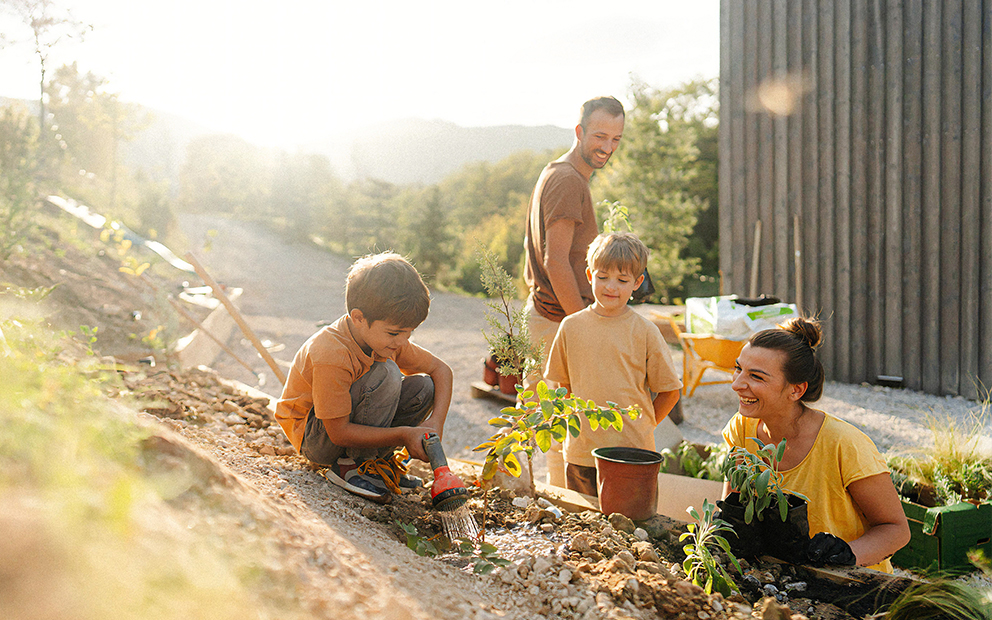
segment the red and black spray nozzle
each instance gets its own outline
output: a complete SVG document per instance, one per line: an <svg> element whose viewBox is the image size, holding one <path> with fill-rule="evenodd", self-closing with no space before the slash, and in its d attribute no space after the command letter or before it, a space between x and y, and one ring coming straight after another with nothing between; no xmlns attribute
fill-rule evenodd
<svg viewBox="0 0 992 620"><path fill-rule="evenodd" d="M450 511L459 508L467 501L468 491L458 477L450 471L438 435L434 433L425 433L422 443L433 471L434 479L430 490L434 509L441 511Z"/></svg>

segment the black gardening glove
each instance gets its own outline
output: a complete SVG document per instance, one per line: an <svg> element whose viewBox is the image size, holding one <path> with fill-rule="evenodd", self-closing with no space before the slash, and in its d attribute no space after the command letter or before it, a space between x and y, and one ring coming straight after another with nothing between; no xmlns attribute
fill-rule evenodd
<svg viewBox="0 0 992 620"><path fill-rule="evenodd" d="M848 543L834 535L824 532L818 532L808 543L806 550L806 559L807 563L814 566L835 565L845 565L852 566L856 564L856 558Z"/></svg>

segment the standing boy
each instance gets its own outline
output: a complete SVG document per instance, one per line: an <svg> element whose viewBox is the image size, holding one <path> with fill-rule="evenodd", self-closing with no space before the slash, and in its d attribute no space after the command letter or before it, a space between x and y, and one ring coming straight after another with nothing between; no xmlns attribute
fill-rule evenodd
<svg viewBox="0 0 992 620"><path fill-rule="evenodd" d="M671 447L681 441L681 434L671 421L665 419L679 398L681 383L676 374L669 349L657 327L626 305L632 293L640 285L648 258L648 250L636 236L630 233L608 233L597 236L588 248L586 275L591 284L594 304L564 318L554 340L545 373L547 379L567 388L579 397L599 403L614 402L624 408L637 404L643 414L635 420L624 419L623 431L617 433L613 428L592 430L585 419L578 437L568 436L564 446L566 487L590 495L598 495L595 460L590 451L599 447L624 446L655 450L655 428L664 422L664 447Z"/></svg>
<svg viewBox="0 0 992 620"><path fill-rule="evenodd" d="M427 318L430 302L428 289L413 266L397 254L383 253L358 259L349 270L346 287L347 313L309 338L296 355L276 410L276 417L294 447L311 462L328 467L324 474L330 481L355 494L384 504L392 494L420 486L421 480L407 475L396 449L404 447L413 458L428 461L421 442L426 433L434 432L441 436L452 393L452 371L442 360L410 341L411 333Z"/></svg>

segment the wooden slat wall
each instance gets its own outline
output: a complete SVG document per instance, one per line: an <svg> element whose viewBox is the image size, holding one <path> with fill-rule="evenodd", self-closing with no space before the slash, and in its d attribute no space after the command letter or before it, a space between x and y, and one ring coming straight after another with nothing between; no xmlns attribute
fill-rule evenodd
<svg viewBox="0 0 992 620"><path fill-rule="evenodd" d="M747 296L752 272L757 269L758 292L796 300L795 221L799 221L803 311L820 317L826 335L821 355L829 379L846 382L874 382L882 375L902 377L904 387L934 393L984 397L985 386L992 387L992 0L834 0L721 0L721 262L726 292ZM772 112L762 95L777 81L792 87L796 99L792 114ZM759 265L752 265L755 221L762 225Z"/></svg>

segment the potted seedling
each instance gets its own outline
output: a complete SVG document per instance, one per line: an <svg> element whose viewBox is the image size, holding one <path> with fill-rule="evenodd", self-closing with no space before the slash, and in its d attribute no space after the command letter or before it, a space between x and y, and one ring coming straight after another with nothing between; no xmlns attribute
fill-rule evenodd
<svg viewBox="0 0 992 620"><path fill-rule="evenodd" d="M506 394L516 394L515 385L522 382L522 377L542 364L542 351L532 344L528 331L525 310L514 307L515 288L512 278L500 265L495 254L481 246L478 253L482 282L489 298L486 302L486 319L490 329L483 332L489 347L489 354L484 363L484 380L490 385L500 385L500 391Z"/></svg>
<svg viewBox="0 0 992 620"><path fill-rule="evenodd" d="M788 491L782 486L783 476L778 470L787 443L784 438L779 444L765 443L756 438L748 438L759 446L755 454L742 447L734 447L724 461L723 473L734 490L721 504L720 518L730 522L737 536L729 537L732 545L742 555L757 555L760 550L782 559L801 558L809 537L807 511L807 498L801 494Z"/></svg>

